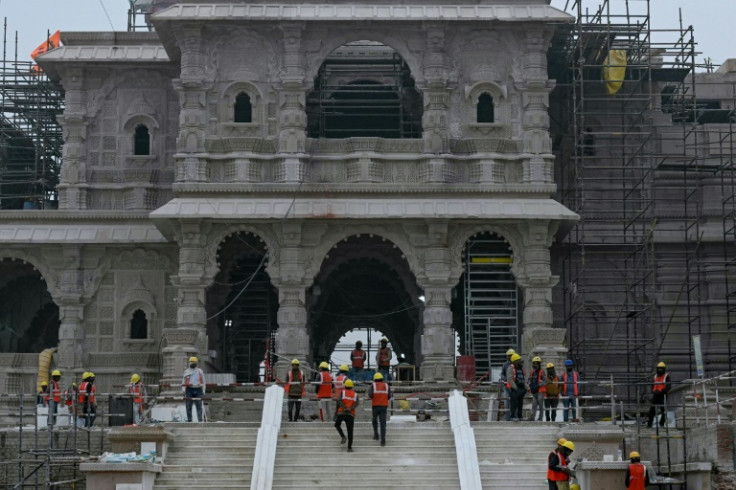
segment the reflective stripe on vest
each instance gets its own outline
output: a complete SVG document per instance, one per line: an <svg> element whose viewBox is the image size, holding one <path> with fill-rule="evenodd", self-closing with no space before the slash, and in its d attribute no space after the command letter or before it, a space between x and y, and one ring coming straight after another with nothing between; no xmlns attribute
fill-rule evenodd
<svg viewBox="0 0 736 490"><path fill-rule="evenodd" d="M350 389L345 389L342 393L342 403L348 410L352 415L355 415L355 410L354 406L357 400L357 394L354 390ZM344 411L342 407L338 405L337 413L341 413Z"/></svg>
<svg viewBox="0 0 736 490"><path fill-rule="evenodd" d="M365 359L365 351L356 349L356 350L352 351L351 355L352 363L352 367L357 368L363 368Z"/></svg>
<svg viewBox="0 0 736 490"><path fill-rule="evenodd" d="M201 388L204 383L203 382L203 377L201 369L198 368L196 374L198 374L199 380L199 385ZM190 381L191 375L189 375L188 377L187 375L185 382L185 386L188 387L190 386Z"/></svg>
<svg viewBox="0 0 736 490"><path fill-rule="evenodd" d="M579 392L578 385L578 373L575 371L573 371L573 392L574 396L578 396ZM568 377L566 371L563 375L563 379L562 394L567 396L567 385Z"/></svg>
<svg viewBox="0 0 736 490"><path fill-rule="evenodd" d="M54 380L52 380L51 383L51 394L52 398L55 403L60 403L61 401L61 391L58 383Z"/></svg>
<svg viewBox="0 0 736 490"><path fill-rule="evenodd" d="M653 393L661 392L665 390L668 373L664 373L662 376L654 375L654 384L652 390Z"/></svg>
<svg viewBox="0 0 736 490"><path fill-rule="evenodd" d="M347 378L347 376L343 374L338 374L335 378L334 382L335 392L335 397L340 399L340 395L345 388L344 386L344 382Z"/></svg>
<svg viewBox="0 0 736 490"><path fill-rule="evenodd" d="M640 463L633 463L629 465L629 470L630 476L628 490L645 490L646 474L646 469L644 465Z"/></svg>
<svg viewBox="0 0 736 490"><path fill-rule="evenodd" d="M551 460L552 454L556 454L559 460L558 466L566 466L567 462L561 452L555 450L550 455L548 459L547 479L551 481L565 481L569 480L569 476L563 472L553 471L549 466L549 460Z"/></svg>
<svg viewBox="0 0 736 490"><path fill-rule="evenodd" d="M381 367L388 367L390 364L390 349L388 348L380 348L378 354L378 366Z"/></svg>
<svg viewBox="0 0 736 490"><path fill-rule="evenodd" d="M387 407L389 404L389 388L387 383L383 382L373 382L373 388L372 407Z"/></svg>
<svg viewBox="0 0 736 490"><path fill-rule="evenodd" d="M80 384L79 388L78 401L79 403L83 403L86 401L87 395L87 388L89 384L89 382L85 381Z"/></svg>
<svg viewBox="0 0 736 490"><path fill-rule="evenodd" d="M317 396L319 398L332 398L332 378L330 373L326 371L320 371L320 385L318 389Z"/></svg>

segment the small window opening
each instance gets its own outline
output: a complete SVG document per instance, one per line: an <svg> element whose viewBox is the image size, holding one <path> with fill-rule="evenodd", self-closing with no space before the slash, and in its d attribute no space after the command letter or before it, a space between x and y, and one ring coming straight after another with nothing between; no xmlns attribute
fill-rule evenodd
<svg viewBox="0 0 736 490"><path fill-rule="evenodd" d="M478 97L477 112L477 123L494 123L494 111L493 98L487 93L483 93Z"/></svg>
<svg viewBox="0 0 736 490"><path fill-rule="evenodd" d="M244 93L240 93L236 98L234 108L234 122L239 123L248 123L252 122L252 107L251 100L249 95Z"/></svg>
<svg viewBox="0 0 736 490"><path fill-rule="evenodd" d="M139 125L135 128L134 139L134 155L150 155L150 134L148 128L144 125Z"/></svg>
<svg viewBox="0 0 736 490"><path fill-rule="evenodd" d="M145 312L139 309L133 313L131 320L131 339L147 339L148 337L147 333L148 321Z"/></svg>

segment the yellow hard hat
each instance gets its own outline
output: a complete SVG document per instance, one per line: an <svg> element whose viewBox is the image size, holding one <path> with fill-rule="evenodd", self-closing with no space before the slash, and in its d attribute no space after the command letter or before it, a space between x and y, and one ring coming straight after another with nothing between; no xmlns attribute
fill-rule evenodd
<svg viewBox="0 0 736 490"><path fill-rule="evenodd" d="M511 359L510 357L511 362L514 362L523 358L518 354L514 353L515 354L511 355Z"/></svg>
<svg viewBox="0 0 736 490"><path fill-rule="evenodd" d="M581 490L581 486L576 483L572 484L569 487L570 490Z"/></svg>
<svg viewBox="0 0 736 490"><path fill-rule="evenodd" d="M61 376L61 374L60 370L56 369L57 370L53 370L51 374L53 376Z"/></svg>
<svg viewBox="0 0 736 490"><path fill-rule="evenodd" d="M138 383L136 382L140 381L140 376L137 374L133 374L131 377L131 382L134 383Z"/></svg>
<svg viewBox="0 0 736 490"><path fill-rule="evenodd" d="M379 380L383 380L384 379L382 373L378 372L374 374L373 379L375 381Z"/></svg>
<svg viewBox="0 0 736 490"><path fill-rule="evenodd" d="M558 439L557 443L559 446L563 446L567 441L567 439L565 438L562 438Z"/></svg>
<svg viewBox="0 0 736 490"><path fill-rule="evenodd" d="M574 451L575 447L573 442L568 440L569 441L565 441L565 443L561 445L571 451Z"/></svg>
<svg viewBox="0 0 736 490"><path fill-rule="evenodd" d="M192 363L198 363L198 358L193 356L189 358L189 362Z"/></svg>
<svg viewBox="0 0 736 490"><path fill-rule="evenodd" d="M319 366L320 369L329 369L329 364L326 362L324 361L320 363Z"/></svg>
<svg viewBox="0 0 736 490"><path fill-rule="evenodd" d="M349 366L348 368L347 364L342 364L339 368L340 371L348 372L349 370Z"/></svg>
<svg viewBox="0 0 736 490"><path fill-rule="evenodd" d="M354 386L354 382L350 379L346 379L344 383L345 388L353 388Z"/></svg>
<svg viewBox="0 0 736 490"><path fill-rule="evenodd" d="M44 381L42 383L41 381L41 385L42 387L46 387L48 386L48 382Z"/></svg>
<svg viewBox="0 0 736 490"><path fill-rule="evenodd" d="M88 377L89 373L87 372L83 372L82 376L82 380L86 380Z"/></svg>
<svg viewBox="0 0 736 490"><path fill-rule="evenodd" d="M294 359L291 361L291 365L300 365L300 361L298 359Z"/></svg>
<svg viewBox="0 0 736 490"><path fill-rule="evenodd" d="M632 451L630 454L630 459L639 458L640 458L640 454L636 451Z"/></svg>
<svg viewBox="0 0 736 490"><path fill-rule="evenodd" d="M76 382L72 382L72 387L76 388L78 385L77 386Z"/></svg>
<svg viewBox="0 0 736 490"><path fill-rule="evenodd" d="M659 367L666 368L666 364L663 362L659 362L657 365L657 367Z"/></svg>
<svg viewBox="0 0 736 490"><path fill-rule="evenodd" d="M95 376L94 372L89 372L88 375L89 378L95 378Z"/></svg>
<svg viewBox="0 0 736 490"><path fill-rule="evenodd" d="M515 351L514 349L508 349L506 353L507 356L510 356L517 353Z"/></svg>
<svg viewBox="0 0 736 490"><path fill-rule="evenodd" d="M542 360L541 357L537 356L535 356L532 360L532 362L540 362L541 364Z"/></svg>
<svg viewBox="0 0 736 490"><path fill-rule="evenodd" d="M546 364L546 368L553 368L555 367L554 363L551 362Z"/></svg>

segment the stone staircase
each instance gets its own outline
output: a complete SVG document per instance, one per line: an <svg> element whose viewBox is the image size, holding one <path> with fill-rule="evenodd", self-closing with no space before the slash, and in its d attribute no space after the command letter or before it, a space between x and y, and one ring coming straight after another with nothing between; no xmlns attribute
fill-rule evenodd
<svg viewBox="0 0 736 490"><path fill-rule="evenodd" d="M491 490L505 490L512 487L516 490L536 490L547 488L546 475L548 454L555 448L560 428L559 424L534 422L505 422L487 423L479 422L472 424L475 435L482 487Z"/></svg>
<svg viewBox="0 0 736 490"><path fill-rule="evenodd" d="M459 478L453 436L449 423L389 423L387 427L387 440L385 448L372 439L373 433L370 422L355 422L354 453L346 453L346 445L341 445L339 436L331 423L286 423L282 424L277 447L273 483L273 488L394 488L398 489L459 488Z"/></svg>
<svg viewBox="0 0 736 490"><path fill-rule="evenodd" d="M166 429L173 434L173 442L169 447L162 473L157 476L154 486L155 490L174 489L249 489L258 431L259 423L210 423L200 424L174 423L166 425Z"/></svg>

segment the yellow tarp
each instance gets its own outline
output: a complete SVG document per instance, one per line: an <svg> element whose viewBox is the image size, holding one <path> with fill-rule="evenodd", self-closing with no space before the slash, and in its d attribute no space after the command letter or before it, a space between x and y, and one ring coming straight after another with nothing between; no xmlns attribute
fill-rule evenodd
<svg viewBox="0 0 736 490"><path fill-rule="evenodd" d="M606 84L606 90L609 95L614 95L619 91L625 78L627 62L627 57L626 50L610 50L603 63L603 78Z"/></svg>

